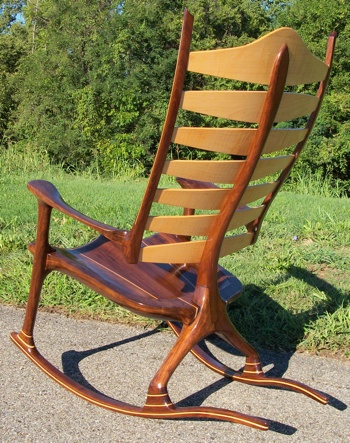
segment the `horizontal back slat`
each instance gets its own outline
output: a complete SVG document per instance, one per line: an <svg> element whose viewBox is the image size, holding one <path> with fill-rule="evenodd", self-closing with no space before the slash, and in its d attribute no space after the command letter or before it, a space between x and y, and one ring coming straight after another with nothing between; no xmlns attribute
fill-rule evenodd
<svg viewBox="0 0 350 443"><path fill-rule="evenodd" d="M219 210L222 202L229 191L229 189L158 189L156 192L154 201L158 203L181 207L203 210Z"/></svg>
<svg viewBox="0 0 350 443"><path fill-rule="evenodd" d="M296 144L303 140L306 136L309 131L306 129L273 129L270 133L266 142L263 150L263 154L271 153L288 147Z"/></svg>
<svg viewBox="0 0 350 443"><path fill-rule="evenodd" d="M251 207L253 208L246 207L241 209L237 209L228 227L227 231L233 230L246 225L251 222L258 218L262 213L264 209L264 206L258 206L256 207Z"/></svg>
<svg viewBox="0 0 350 443"><path fill-rule="evenodd" d="M154 246L148 246L141 248L139 258L139 260L143 262L166 263L199 263L205 246L206 240L194 241L178 243L162 244Z"/></svg>
<svg viewBox="0 0 350 443"><path fill-rule="evenodd" d="M278 53L287 41L290 58L289 67L286 84L291 85L304 84L318 82L324 79L327 73L327 66L313 55L307 48L297 33L293 30L289 28L282 28L250 44L241 47L217 50L191 52L188 67L189 71L232 79L261 84L269 84L271 72L271 68Z"/></svg>
<svg viewBox="0 0 350 443"><path fill-rule="evenodd" d="M253 234L249 233L224 238L220 251L220 257L223 257L230 254L234 252L236 252L250 245L251 245L253 238Z"/></svg>
<svg viewBox="0 0 350 443"><path fill-rule="evenodd" d="M256 135L257 129L245 128L221 128L179 127L174 129L172 142L190 147L201 149L208 151L219 152L232 155L239 155L243 156L247 155L250 145L253 141L254 136ZM307 133L307 129L276 129L272 130L264 147L263 153L271 153L291 146L303 140Z"/></svg>
<svg viewBox="0 0 350 443"><path fill-rule="evenodd" d="M217 128L183 127L179 127L174 130L172 141L178 144L209 151L219 152L234 155L246 155L249 147L257 130L256 129L242 128Z"/></svg>
<svg viewBox="0 0 350 443"><path fill-rule="evenodd" d="M214 160L171 160L166 162L163 169L163 173L170 175L191 179L193 180L206 181L217 183L229 184L233 182L240 168L244 162L243 160L216 161Z"/></svg>
<svg viewBox="0 0 350 443"><path fill-rule="evenodd" d="M174 206L183 207L201 210L219 210L230 189L224 189L217 188L213 189L157 189L154 201L158 203ZM267 183L249 186L248 186L243 195L240 201L240 206L248 204L266 196L274 190L277 184L276 182L271 182Z"/></svg>
<svg viewBox="0 0 350 443"><path fill-rule="evenodd" d="M201 240L197 241L193 241L178 243L162 244L154 246L148 246L141 248L139 260L144 262L165 263L199 263L201 259L206 242L205 240ZM251 244L253 238L253 234L247 233L224 239L220 252L220 257L237 251Z"/></svg>
<svg viewBox="0 0 350 443"><path fill-rule="evenodd" d="M218 215L215 214L211 214L207 215L176 216L164 216L150 217L146 226L146 229L155 232L160 232L177 235L192 236L207 236L211 225Z"/></svg>
<svg viewBox="0 0 350 443"><path fill-rule="evenodd" d="M171 160L166 162L163 169L163 173L174 176L182 177L194 180L205 181L209 181L214 183L231 184L233 183L244 161L245 160L228 160L224 161L204 160ZM293 155L278 157L260 159L251 180L256 180L275 173L285 168L294 159Z"/></svg>
<svg viewBox="0 0 350 443"><path fill-rule="evenodd" d="M258 123L260 120L265 99L267 93L264 91L185 91L182 96L181 107L185 110L221 118L243 122ZM319 100L316 96L293 93L284 93L275 120L276 122L287 121L310 114L317 106Z"/></svg>
<svg viewBox="0 0 350 443"><path fill-rule="evenodd" d="M304 94L292 93L284 93L274 122L278 122L292 120L304 116L308 115L316 109L319 101L319 98L316 96Z"/></svg>
<svg viewBox="0 0 350 443"><path fill-rule="evenodd" d="M207 236L211 227L217 216L216 214L210 214L208 215L174 216L161 216L149 217L148 221L145 228L154 232L161 232L169 234L189 236ZM233 230L245 225L254 220L260 216L264 208L263 206L261 206L252 208L246 207L236 211L227 230Z"/></svg>
<svg viewBox="0 0 350 443"><path fill-rule="evenodd" d="M260 119L265 98L267 93L263 91L184 91L182 97L181 108L185 110L195 112L220 118L252 123L258 123Z"/></svg>
<svg viewBox="0 0 350 443"><path fill-rule="evenodd" d="M277 185L277 182L268 182L270 183L266 183L257 185L248 186L245 191L239 203L240 206L246 205L257 200L262 198L266 196L270 193L273 192Z"/></svg>
<svg viewBox="0 0 350 443"><path fill-rule="evenodd" d="M294 155L279 157L272 158L268 158L259 160L258 164L255 170L251 180L257 180L275 173L280 171L286 167L294 160Z"/></svg>

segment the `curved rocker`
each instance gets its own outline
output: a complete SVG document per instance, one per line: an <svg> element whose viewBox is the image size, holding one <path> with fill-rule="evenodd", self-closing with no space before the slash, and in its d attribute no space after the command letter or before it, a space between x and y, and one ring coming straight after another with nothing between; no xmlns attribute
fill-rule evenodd
<svg viewBox="0 0 350 443"><path fill-rule="evenodd" d="M116 400L87 388L73 380L54 366L40 354L35 345L32 337L28 336L22 331L19 333L12 332L10 338L28 358L39 368L46 374L60 385L81 398L93 404L115 412L147 418L162 419L166 419L203 418L228 421L249 426L261 430L268 430L268 423L266 420L237 412L221 408L209 407L177 407L173 405L167 393L153 395L148 393L145 405L142 407L138 407L125 402Z"/></svg>
<svg viewBox="0 0 350 443"><path fill-rule="evenodd" d="M178 58L168 110L153 167L138 214L130 231L122 230L92 219L69 206L51 183L39 180L30 182L27 187L38 199L38 218L36 242L28 247L34 256L32 277L25 318L21 333L11 333L11 339L40 369L65 388L96 405L118 412L149 418L206 418L231 421L266 430L269 423L263 419L224 409L200 406L178 407L170 400L167 389L169 380L183 358L190 352L209 368L230 379L251 384L282 387L302 393L322 403L327 403L327 397L300 383L282 378L268 378L263 373L259 356L255 350L238 332L229 320L226 307L240 295L242 286L237 278L218 265L219 259L256 243L266 213L301 152L316 120L328 82L335 44L335 32L329 36L325 62L313 56L297 33L290 28L281 28L245 46L221 50L189 52L194 18L185 10ZM144 316L167 321L177 336L176 342L150 383L144 407L138 407L112 399L80 385L49 363L37 350L34 343L34 328L42 286L46 276L53 271L67 274L121 306ZM100 234L94 241L77 248L55 248L49 244L50 217L53 208L86 225ZM240 91L183 91L187 71L260 85L256 90ZM201 349L197 343L214 333L218 334L246 357L244 371L235 371ZM189 149L213 151L226 160L168 160L171 143L188 146ZM190 113L203 114L220 119L219 124L208 127L175 127L179 109ZM319 86L316 95L289 92L292 87L316 82ZM230 119L246 123L247 127L222 127L223 122ZM158 187L163 175L178 177L178 184L168 178L169 188ZM153 215L153 207L165 204L170 215ZM282 130L276 128L278 122L284 122ZM182 216L178 214L178 207L184 208ZM302 127L294 127L298 121Z"/></svg>
<svg viewBox="0 0 350 443"><path fill-rule="evenodd" d="M323 404L327 404L329 400L329 397L312 388L300 382L280 377L268 377L264 374L260 363L246 363L243 371L236 371L224 364L201 348L199 345L195 345L190 352L201 362L210 369L227 378L247 384L271 387L284 388L301 393ZM167 323L177 336L181 333L182 326L179 323L167 321ZM238 331L231 330L234 334L241 337ZM221 337L225 339L221 334L217 334ZM225 340L230 343L229 339Z"/></svg>

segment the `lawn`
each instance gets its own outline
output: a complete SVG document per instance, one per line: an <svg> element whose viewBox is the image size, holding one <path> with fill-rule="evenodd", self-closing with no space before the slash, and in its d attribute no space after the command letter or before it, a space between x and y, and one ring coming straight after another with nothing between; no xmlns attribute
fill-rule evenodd
<svg viewBox="0 0 350 443"><path fill-rule="evenodd" d="M280 193L265 220L260 238L256 245L222 259L221 263L240 278L245 286L244 294L230 309L230 315L237 327L245 337L257 347L288 351L295 350L350 358L350 202L348 198L330 197L320 188L315 190L311 184L306 191L295 188ZM0 191L1 195L0 228L0 303L25 306L29 287L32 258L27 249L27 244L35 239L36 211L36 200L26 189L26 182L33 178L44 178L53 181L68 203L85 213L101 221L123 228L131 228L146 181L132 178L105 180L87 175L70 175L54 169L33 165L29 168L10 171L0 164ZM65 276L52 273L47 279L40 308L76 316L102 319L109 321L148 325L153 321L131 314ZM91 230L54 211L53 216L51 243L57 245L76 246L94 237Z"/></svg>

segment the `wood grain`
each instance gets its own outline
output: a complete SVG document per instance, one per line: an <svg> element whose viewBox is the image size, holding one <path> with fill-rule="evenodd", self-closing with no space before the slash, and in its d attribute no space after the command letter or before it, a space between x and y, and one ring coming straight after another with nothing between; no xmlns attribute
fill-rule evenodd
<svg viewBox="0 0 350 443"><path fill-rule="evenodd" d="M271 74L271 67L276 57L284 43L288 40L288 46L290 57L289 69L287 78L286 85L293 85L318 82L325 79L329 67L322 61L316 58L308 49L297 33L293 30L289 28L281 28L254 42L244 46L233 48L191 52L189 60L188 70L194 72L248 82L269 85Z"/></svg>
<svg viewBox="0 0 350 443"><path fill-rule="evenodd" d="M155 202L180 207L186 207L195 209L210 210L216 210L220 209L222 202L230 190L217 188L215 189L158 189L155 195Z"/></svg>
<svg viewBox="0 0 350 443"><path fill-rule="evenodd" d="M264 104L267 96L267 92L261 91L187 91L183 93L180 107L185 110L221 118L243 122L256 123L260 121ZM292 120L309 114L315 110L318 104L318 97L303 94L293 93L284 93L282 99L282 101L274 121L277 122Z"/></svg>
<svg viewBox="0 0 350 443"><path fill-rule="evenodd" d="M218 152L233 155L246 156L258 129L250 128L223 128L175 127L171 141L177 144L213 152ZM277 129L271 130L263 150L263 154L271 153L291 146L303 140L307 133L307 129Z"/></svg>
<svg viewBox="0 0 350 443"><path fill-rule="evenodd" d="M161 232L171 234L189 236L207 236L213 223L218 215L212 214L208 214L206 215L178 216L150 216L146 228L151 231L156 232ZM236 211L229 225L228 230L236 229L253 221L261 215L263 208L264 207L260 206L251 208L247 207L242 208Z"/></svg>

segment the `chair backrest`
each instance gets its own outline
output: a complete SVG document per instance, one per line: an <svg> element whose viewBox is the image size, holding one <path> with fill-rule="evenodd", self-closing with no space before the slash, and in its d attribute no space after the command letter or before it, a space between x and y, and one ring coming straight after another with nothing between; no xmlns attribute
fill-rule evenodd
<svg viewBox="0 0 350 443"><path fill-rule="evenodd" d="M245 46L226 49L190 52L190 46L193 18L186 10L175 76L166 120L146 192L136 221L125 241L125 255L130 262L142 261L164 263L196 263L207 277L201 277L203 285L216 273L218 258L250 245L256 241L263 218L275 195L286 178L305 143L318 113L328 80L333 52L335 34L330 35L325 63L314 57L296 32L288 28L281 28ZM261 86L249 90L183 91L186 71L253 83ZM176 127L176 119L181 109L222 119L250 123L250 127ZM225 154L228 159L220 160L168 160L171 142L191 148ZM142 241L145 230L173 235L174 242L142 247ZM167 205L175 209L175 215L152 216L152 205ZM289 91L293 86L318 83L315 95ZM177 177L181 187L175 183L167 188L159 188L159 182L162 175ZM282 129L276 128L278 122L293 122ZM179 207L188 208L182 215L176 211ZM285 150L291 146L291 153Z"/></svg>

